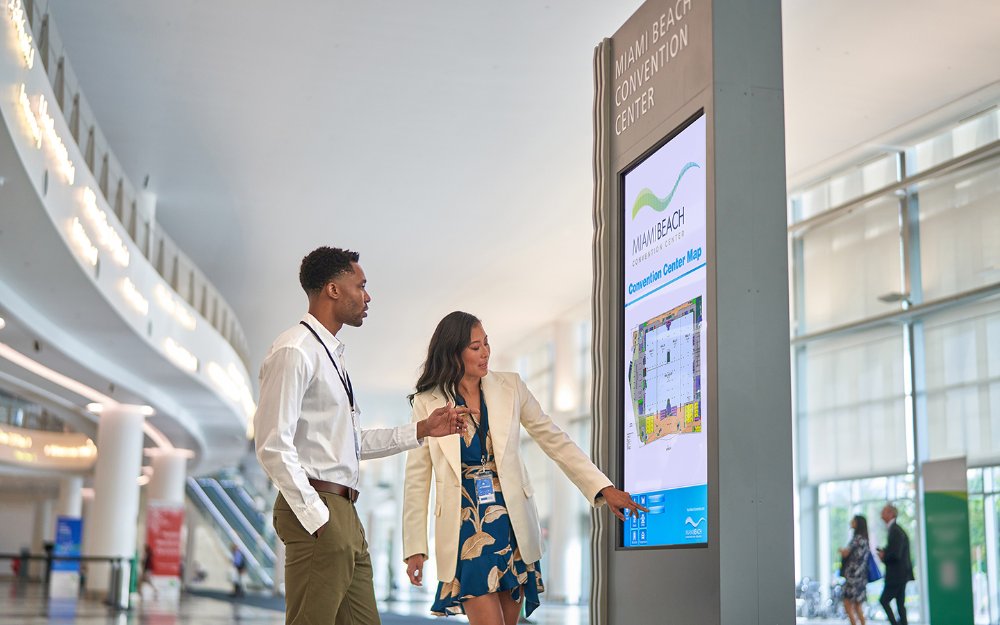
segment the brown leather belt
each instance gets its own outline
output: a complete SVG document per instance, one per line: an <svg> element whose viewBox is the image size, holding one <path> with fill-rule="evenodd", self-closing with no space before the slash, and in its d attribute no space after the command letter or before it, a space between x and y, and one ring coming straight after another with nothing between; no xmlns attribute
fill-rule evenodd
<svg viewBox="0 0 1000 625"><path fill-rule="evenodd" d="M357 501L359 494L358 490L335 483L312 478L307 479L317 492L321 492L338 495L347 499L353 503Z"/></svg>

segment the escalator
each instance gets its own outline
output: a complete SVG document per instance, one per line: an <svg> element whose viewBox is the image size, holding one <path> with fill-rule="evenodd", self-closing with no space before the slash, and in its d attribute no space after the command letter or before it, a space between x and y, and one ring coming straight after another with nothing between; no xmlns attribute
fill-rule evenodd
<svg viewBox="0 0 1000 625"><path fill-rule="evenodd" d="M250 524L264 539L267 545L274 549L276 538L271 521L267 513L262 511L245 485L231 479L218 479L220 485L236 506L243 514Z"/></svg>
<svg viewBox="0 0 1000 625"><path fill-rule="evenodd" d="M186 487L187 495L201 513L211 520L211 525L219 537L226 545L233 544L244 554L247 564L247 571L253 584L269 588L273 587L273 576L275 557L273 549L217 480L213 478L189 478Z"/></svg>

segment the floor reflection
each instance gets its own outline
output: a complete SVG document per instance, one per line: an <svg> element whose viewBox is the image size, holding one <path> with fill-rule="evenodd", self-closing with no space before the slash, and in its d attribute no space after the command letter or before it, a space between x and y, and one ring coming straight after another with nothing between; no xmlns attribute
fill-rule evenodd
<svg viewBox="0 0 1000 625"><path fill-rule="evenodd" d="M246 601L257 605L241 603L229 597L227 593L185 593L178 604L173 604L136 598L131 610L119 613L98 600L85 598L78 600L51 600L45 596L39 583L0 582L0 596L5 597L0 603L0 625L221 625L231 623L254 625L282 625L285 621L279 598L247 596ZM449 625L468 622L463 618L450 618L446 620L430 617L428 602L379 602L383 625L426 625L430 623ZM589 622L587 606L569 606L543 603L532 616L530 623L537 625L585 625Z"/></svg>

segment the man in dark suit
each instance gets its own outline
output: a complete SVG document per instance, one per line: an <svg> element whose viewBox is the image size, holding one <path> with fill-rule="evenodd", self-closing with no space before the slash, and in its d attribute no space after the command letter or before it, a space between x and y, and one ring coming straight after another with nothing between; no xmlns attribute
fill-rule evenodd
<svg viewBox="0 0 1000 625"><path fill-rule="evenodd" d="M879 601L887 614L890 625L907 625L905 602L905 591L907 582L915 579L910 553L910 545L908 535L896 522L898 513L897 507L887 503L880 514L888 529L888 539L886 547L878 549L878 554L885 566L884 589ZM889 603L895 599L898 620Z"/></svg>

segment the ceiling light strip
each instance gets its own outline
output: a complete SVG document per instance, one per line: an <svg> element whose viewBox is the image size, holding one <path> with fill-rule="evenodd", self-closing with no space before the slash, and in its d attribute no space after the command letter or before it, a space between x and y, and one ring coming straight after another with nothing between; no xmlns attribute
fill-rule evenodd
<svg viewBox="0 0 1000 625"><path fill-rule="evenodd" d="M70 239L80 255L89 265L96 266L98 261L99 251L92 243L79 219L74 217L70 224Z"/></svg>
<svg viewBox="0 0 1000 625"><path fill-rule="evenodd" d="M25 64L26 68L31 69L35 58L35 49L33 45L33 40L25 11L21 0L8 0L6 3L10 20L15 30L18 47Z"/></svg>
<svg viewBox="0 0 1000 625"><path fill-rule="evenodd" d="M116 409L124 408L134 410L145 416L150 416L154 413L150 406L137 406L121 404L115 400L81 383L55 371L22 354L5 343L0 343L0 356L28 371L60 386L101 406L95 411L88 405L92 412L98 413L105 408ZM144 434L158 447L164 449L173 449L173 446L167 437L147 421L144 424Z"/></svg>
<svg viewBox="0 0 1000 625"><path fill-rule="evenodd" d="M198 358L172 338L169 337L164 340L163 345L165 351L168 357L180 368L193 373L197 371L199 362Z"/></svg>
<svg viewBox="0 0 1000 625"><path fill-rule="evenodd" d="M18 100L22 115L27 125L36 148L40 148L42 140L42 133L31 107L30 101L27 95L24 83L20 84Z"/></svg>
<svg viewBox="0 0 1000 625"><path fill-rule="evenodd" d="M22 354L4 343L0 342L0 356L28 371L37 375L93 402L110 405L118 404L115 400L75 380L53 370Z"/></svg>
<svg viewBox="0 0 1000 625"><path fill-rule="evenodd" d="M144 316L148 315L149 305L148 300L141 294L136 286L128 277L122 279L120 285L121 291L124 297L134 310Z"/></svg>
<svg viewBox="0 0 1000 625"><path fill-rule="evenodd" d="M231 364L225 369L215 361L208 363L207 372L210 379L223 394L242 408L247 419L251 418L256 409L250 390L236 366Z"/></svg>
<svg viewBox="0 0 1000 625"><path fill-rule="evenodd" d="M85 214L98 233L99 242L110 252L112 257L120 266L125 267L129 265L130 257L128 249L121 237L109 222L107 213L98 207L96 194L88 187L84 187L82 195Z"/></svg>
<svg viewBox="0 0 1000 625"><path fill-rule="evenodd" d="M187 310L186 306L182 303L164 286L158 283L154 288L154 294L157 301L164 310L172 317L184 328L190 331L194 330L196 326L196 321L194 316Z"/></svg>

